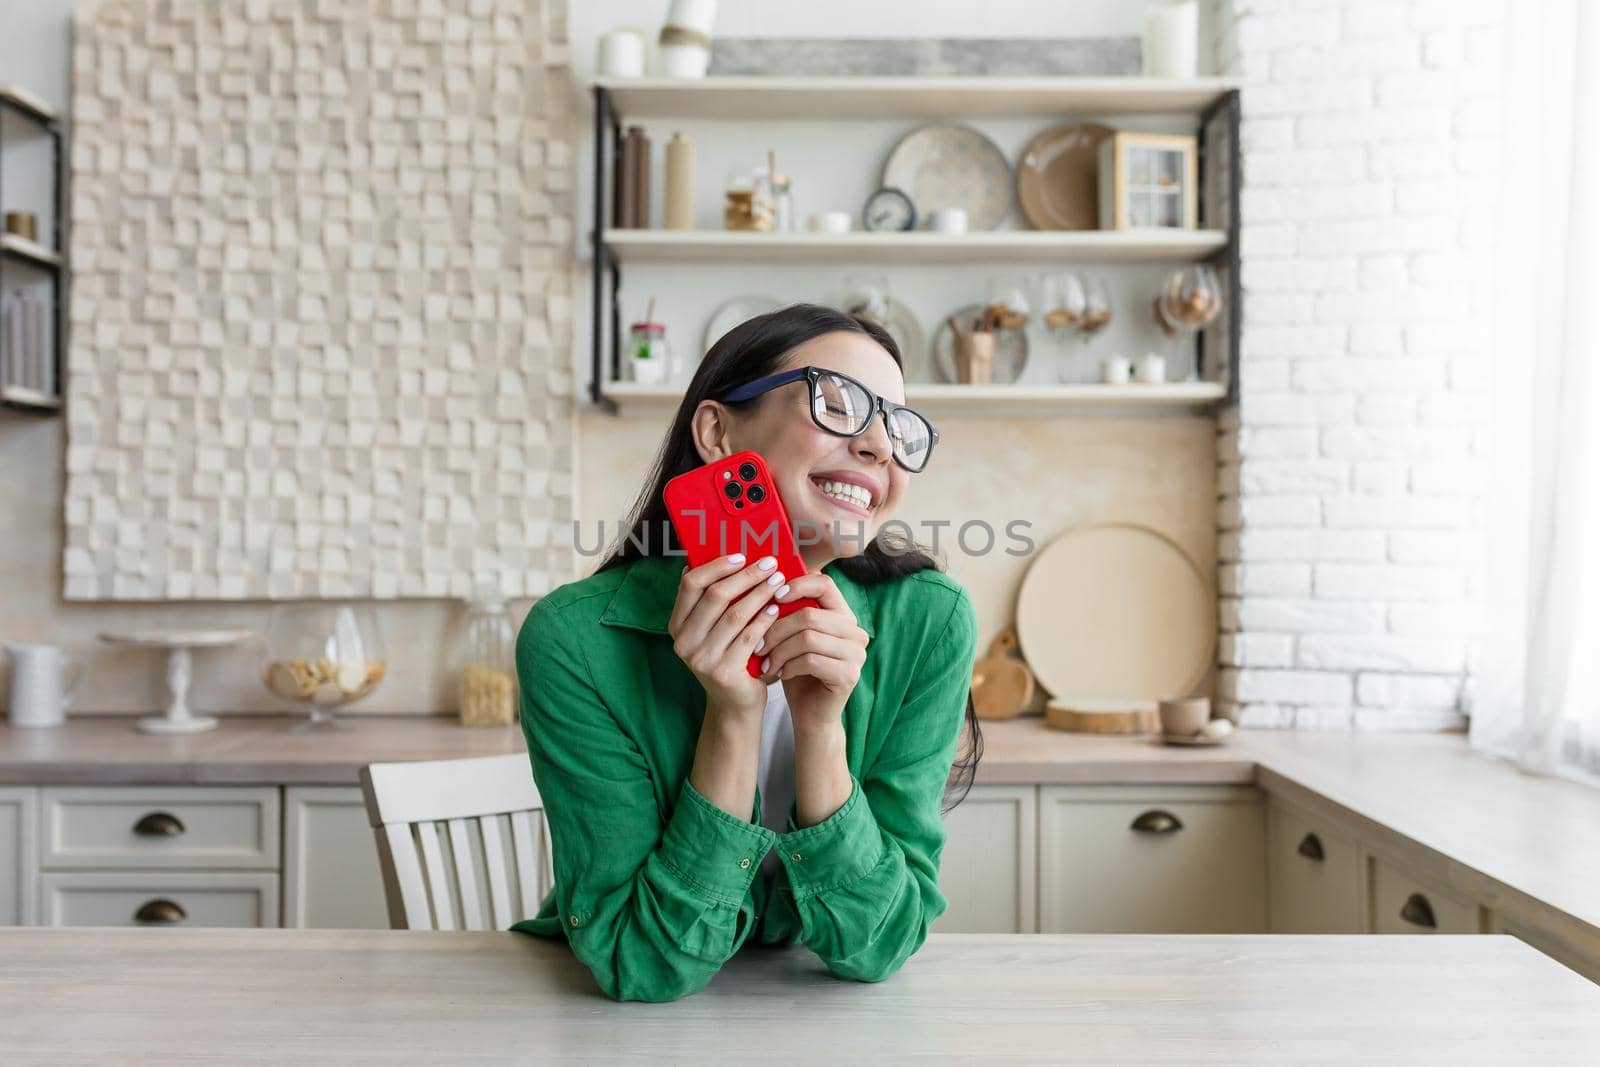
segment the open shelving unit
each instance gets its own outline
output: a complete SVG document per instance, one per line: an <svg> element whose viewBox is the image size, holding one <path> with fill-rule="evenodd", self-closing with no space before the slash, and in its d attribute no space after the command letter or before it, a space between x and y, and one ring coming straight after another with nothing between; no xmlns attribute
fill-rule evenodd
<svg viewBox="0 0 1600 1067"><path fill-rule="evenodd" d="M0 379L0 406L46 414L60 411L64 390L63 363L66 323L66 266L64 254L66 229L65 170L65 133L61 117L32 95L16 89L0 87L0 114L15 115L44 132L52 141L53 161L53 224L52 246L9 233L0 234L0 295L6 291L6 265L20 265L29 270L44 272L50 279L53 338L50 356L54 369L55 392L47 392ZM6 338L0 333L0 355L5 351ZM0 186L0 205L6 205L3 186ZM0 357L0 367L8 362Z"/></svg>
<svg viewBox="0 0 1600 1067"><path fill-rule="evenodd" d="M1217 77L1177 80L1124 77L939 78L909 77L772 78L743 76L696 79L603 79L595 81L590 399L611 413L669 408L681 397L681 387L644 385L621 380L622 335L618 297L624 264L682 264L807 263L870 264L1051 263L1210 263L1219 268L1227 292L1224 341L1220 352L1222 380L1125 385L939 384L907 383L908 402L950 410L1042 414L1094 407L1142 410L1204 408L1237 401L1235 363L1239 346L1239 85ZM608 226L612 171L620 149L624 118L807 120L1018 118L1060 119L1079 116L1164 115L1194 119L1200 151L1198 199L1207 205L1207 130L1215 120L1223 123L1226 185L1220 192L1222 228L1163 231L1056 231L1002 230L949 234L924 232L827 234L804 232L758 233L714 230L615 229ZM1206 368L1206 330L1195 334L1196 367Z"/></svg>

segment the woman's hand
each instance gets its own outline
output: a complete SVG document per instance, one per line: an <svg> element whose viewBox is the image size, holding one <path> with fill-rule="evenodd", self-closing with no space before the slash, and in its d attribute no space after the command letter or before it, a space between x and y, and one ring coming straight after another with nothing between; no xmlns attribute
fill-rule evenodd
<svg viewBox="0 0 1600 1067"><path fill-rule="evenodd" d="M776 571L776 560L768 555L744 567L744 555L735 553L684 571L668 626L678 656L698 678L707 693L707 710L759 720L766 706L766 682L748 674L747 661L774 622L778 606L768 603L786 579Z"/></svg>
<svg viewBox="0 0 1600 1067"><path fill-rule="evenodd" d="M797 737L803 732L839 724L845 704L858 681L865 658L868 638L830 576L820 573L809 573L789 579L790 591L784 599L809 596L818 600L819 606L800 609L774 622L766 635L763 680L781 676Z"/></svg>

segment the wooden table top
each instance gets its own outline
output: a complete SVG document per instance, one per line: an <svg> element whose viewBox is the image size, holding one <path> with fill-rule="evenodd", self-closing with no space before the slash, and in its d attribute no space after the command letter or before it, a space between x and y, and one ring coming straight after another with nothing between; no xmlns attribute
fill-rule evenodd
<svg viewBox="0 0 1600 1067"><path fill-rule="evenodd" d="M832 979L806 949L747 949L730 961L705 990L672 1004L616 1003L603 997L564 944L508 933L420 933L399 931L0 929L0 996L7 1064L107 1061L129 1064L192 1062L327 1064L369 1062L881 1063L910 1061L1097 1063L1485 1063L1594 1064L1600 1061L1600 989L1516 940L1501 936L1162 936L934 935L900 972L879 984Z"/></svg>

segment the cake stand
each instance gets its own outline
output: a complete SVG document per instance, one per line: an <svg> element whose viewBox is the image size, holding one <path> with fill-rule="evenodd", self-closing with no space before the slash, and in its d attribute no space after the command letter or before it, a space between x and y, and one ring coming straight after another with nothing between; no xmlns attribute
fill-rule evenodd
<svg viewBox="0 0 1600 1067"><path fill-rule="evenodd" d="M164 715L147 716L138 720L138 728L146 733L175 734L200 732L215 728L219 722L215 717L194 715L188 705L188 691L192 676L191 649L232 645L253 636L253 631L246 629L187 629L114 632L100 632L99 639L111 645L164 649L167 653L167 681L172 697Z"/></svg>

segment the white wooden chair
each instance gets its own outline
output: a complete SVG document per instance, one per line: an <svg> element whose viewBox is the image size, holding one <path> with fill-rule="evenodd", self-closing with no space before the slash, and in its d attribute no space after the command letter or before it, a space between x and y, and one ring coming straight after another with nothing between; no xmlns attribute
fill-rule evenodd
<svg viewBox="0 0 1600 1067"><path fill-rule="evenodd" d="M515 921L534 915L552 883L549 837L541 799L525 754L481 758L370 764L362 769L360 778L369 818L375 833L392 928L422 930L503 930Z"/></svg>

